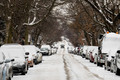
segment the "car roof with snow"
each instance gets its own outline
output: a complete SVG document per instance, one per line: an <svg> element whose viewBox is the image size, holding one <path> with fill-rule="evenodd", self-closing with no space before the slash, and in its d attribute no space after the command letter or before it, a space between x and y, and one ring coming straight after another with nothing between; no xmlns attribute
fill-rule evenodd
<svg viewBox="0 0 120 80"><path fill-rule="evenodd" d="M111 54L116 53L117 50L120 46L120 35L115 33L109 33L104 35L101 47L102 49L102 53L107 53Z"/></svg>

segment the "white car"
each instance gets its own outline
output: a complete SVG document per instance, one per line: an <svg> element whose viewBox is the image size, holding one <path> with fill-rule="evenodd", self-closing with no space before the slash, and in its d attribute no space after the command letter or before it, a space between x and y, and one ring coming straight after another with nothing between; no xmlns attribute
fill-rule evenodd
<svg viewBox="0 0 120 80"><path fill-rule="evenodd" d="M81 55L84 59L86 56L86 55L88 47L86 44L85 46L83 46Z"/></svg>
<svg viewBox="0 0 120 80"><path fill-rule="evenodd" d="M116 73L116 75L120 75L120 49L116 52L115 56L112 56L111 65L111 71Z"/></svg>
<svg viewBox="0 0 120 80"><path fill-rule="evenodd" d="M6 63L6 65L8 69L6 70L7 74L6 75L10 80L13 76L13 69L12 68L14 59L11 59L8 54L5 53L1 50L5 57L6 60L7 58L7 60L11 62ZM10 61L10 60L11 60L12 61Z"/></svg>
<svg viewBox="0 0 120 80"><path fill-rule="evenodd" d="M18 73L22 73L24 75L27 73L28 69L28 64L26 59L25 58L25 52L22 45L18 44L4 44L6 45L2 45L1 48L4 54L10 55L9 56L10 58L15 60L13 63L12 69L13 67L13 72L16 73L17 72Z"/></svg>
<svg viewBox="0 0 120 80"><path fill-rule="evenodd" d="M50 45L42 45L40 49L40 51L44 56L44 54L51 55L52 53Z"/></svg>
<svg viewBox="0 0 120 80"><path fill-rule="evenodd" d="M36 49L37 53L36 54L38 55L37 62L40 63L42 62L42 53L40 53L40 50L37 46Z"/></svg>
<svg viewBox="0 0 120 80"><path fill-rule="evenodd" d="M57 47L53 47L51 48L52 54L58 53L57 52Z"/></svg>
<svg viewBox="0 0 120 80"><path fill-rule="evenodd" d="M12 65L10 65L8 64L12 62L10 61L14 61L14 59L10 59L6 58L1 49L0 50L0 80L11 80L11 79L13 76L13 72Z"/></svg>
<svg viewBox="0 0 120 80"><path fill-rule="evenodd" d="M68 46L68 52L70 53L74 53L74 46Z"/></svg>
<svg viewBox="0 0 120 80"><path fill-rule="evenodd" d="M28 58L28 62L29 66L33 67L33 63L37 64L38 63L42 62L42 54L40 52L39 48L35 47L37 46L31 45L25 45L23 46L25 50L25 52L28 52L29 54Z"/></svg>

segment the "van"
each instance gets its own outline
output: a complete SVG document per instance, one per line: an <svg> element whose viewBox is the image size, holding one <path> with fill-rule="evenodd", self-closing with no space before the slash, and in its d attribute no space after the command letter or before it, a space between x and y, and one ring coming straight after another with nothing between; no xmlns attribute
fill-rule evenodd
<svg viewBox="0 0 120 80"><path fill-rule="evenodd" d="M2 45L1 48L4 54L5 54L9 55L10 58L16 60L13 62L13 66L12 66L14 74L15 73L22 73L24 75L27 73L28 67L27 59L25 59L25 52L22 45L18 44L4 44L6 45Z"/></svg>
<svg viewBox="0 0 120 80"><path fill-rule="evenodd" d="M104 34L101 40L100 45L98 49L99 49L97 64L101 66L104 65L106 66L104 68L108 70L112 69L111 68L112 55L113 56L115 56L116 50L117 52L118 47L120 47L119 43L120 41L120 35L115 33L111 33L113 32Z"/></svg>

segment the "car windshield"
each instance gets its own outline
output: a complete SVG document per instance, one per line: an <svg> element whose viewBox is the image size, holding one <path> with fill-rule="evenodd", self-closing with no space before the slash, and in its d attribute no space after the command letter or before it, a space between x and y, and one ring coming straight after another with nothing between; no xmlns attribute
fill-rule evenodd
<svg viewBox="0 0 120 80"><path fill-rule="evenodd" d="M41 52L42 51L48 50L48 48L41 48Z"/></svg>
<svg viewBox="0 0 120 80"><path fill-rule="evenodd" d="M29 52L30 54L31 55L36 53L37 52L35 47L33 46L24 46L25 52Z"/></svg>

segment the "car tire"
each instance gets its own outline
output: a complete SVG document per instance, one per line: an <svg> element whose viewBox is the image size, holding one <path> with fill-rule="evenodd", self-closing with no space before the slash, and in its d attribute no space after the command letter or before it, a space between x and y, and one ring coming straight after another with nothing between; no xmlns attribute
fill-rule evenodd
<svg viewBox="0 0 120 80"><path fill-rule="evenodd" d="M8 80L11 80L10 76Z"/></svg>
<svg viewBox="0 0 120 80"><path fill-rule="evenodd" d="M42 63L42 60L39 62Z"/></svg>
<svg viewBox="0 0 120 80"><path fill-rule="evenodd" d="M23 75L24 75L27 73L25 72L20 73Z"/></svg>
<svg viewBox="0 0 120 80"><path fill-rule="evenodd" d="M24 75L28 72L24 70L21 74Z"/></svg>
<svg viewBox="0 0 120 80"><path fill-rule="evenodd" d="M97 62L97 66L100 66L99 62Z"/></svg>
<svg viewBox="0 0 120 80"><path fill-rule="evenodd" d="M120 69L118 68L117 67L116 74L116 75L120 75Z"/></svg>
<svg viewBox="0 0 120 80"><path fill-rule="evenodd" d="M104 69L106 70L106 65L104 65Z"/></svg>

